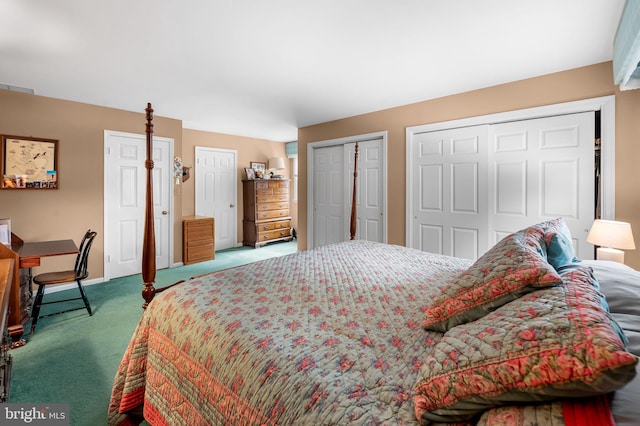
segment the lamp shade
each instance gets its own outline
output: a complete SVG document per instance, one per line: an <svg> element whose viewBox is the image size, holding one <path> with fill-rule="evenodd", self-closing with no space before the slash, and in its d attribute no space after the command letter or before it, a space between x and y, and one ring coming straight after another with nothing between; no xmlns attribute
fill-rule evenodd
<svg viewBox="0 0 640 426"><path fill-rule="evenodd" d="M594 221L591 229L587 237L587 242L603 247L627 250L631 250L635 249L635 245L631 227L629 223L625 222L598 219Z"/></svg>
<svg viewBox="0 0 640 426"><path fill-rule="evenodd" d="M269 158L268 163L268 169L276 169L274 170L284 169L285 167L284 159L280 157L272 157L274 158Z"/></svg>

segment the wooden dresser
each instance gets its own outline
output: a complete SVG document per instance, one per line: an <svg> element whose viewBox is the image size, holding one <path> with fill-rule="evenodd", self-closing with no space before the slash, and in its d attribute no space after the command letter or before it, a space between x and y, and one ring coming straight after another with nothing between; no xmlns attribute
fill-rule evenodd
<svg viewBox="0 0 640 426"><path fill-rule="evenodd" d="M183 217L183 264L185 265L215 259L214 218L210 217L194 216Z"/></svg>
<svg viewBox="0 0 640 426"><path fill-rule="evenodd" d="M8 331L8 316L10 295L13 282L14 264L14 259L0 259L0 330L2 333L0 344L0 403L6 403L8 400L11 374L12 358L9 352L11 343Z"/></svg>
<svg viewBox="0 0 640 426"><path fill-rule="evenodd" d="M289 180L283 179L266 179L264 180L243 180L243 209L244 213L243 228L243 245L252 246L257 248L267 243L281 240L292 241L289 193Z"/></svg>
<svg viewBox="0 0 640 426"><path fill-rule="evenodd" d="M33 302L28 268L32 266L28 264L23 268L21 264L20 253L25 243L19 237L12 233L12 246L7 246L0 243L0 259L12 259L13 263L12 284L10 293L8 326L7 326L15 347L21 346L25 341L21 339L24 332L24 325L29 321L32 302Z"/></svg>

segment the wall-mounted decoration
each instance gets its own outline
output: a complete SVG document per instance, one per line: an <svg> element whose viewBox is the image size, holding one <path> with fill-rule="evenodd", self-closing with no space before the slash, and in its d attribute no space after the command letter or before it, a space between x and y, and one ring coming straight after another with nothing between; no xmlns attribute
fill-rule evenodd
<svg viewBox="0 0 640 426"><path fill-rule="evenodd" d="M2 172L2 180L0 184L0 188L5 189L57 189L59 183L57 153L58 140L17 136L5 135L0 135L2 142L1 158Z"/></svg>
<svg viewBox="0 0 640 426"><path fill-rule="evenodd" d="M174 171L175 185L179 185L182 180L183 172L183 163L181 157L176 156L174 159Z"/></svg>
<svg viewBox="0 0 640 426"><path fill-rule="evenodd" d="M190 177L190 172L191 166L185 166L182 161L181 157L176 156L174 159L174 175L176 186L183 182L187 181Z"/></svg>
<svg viewBox="0 0 640 426"><path fill-rule="evenodd" d="M190 168L191 170L192 166L183 166L182 178L182 182L186 182L190 177Z"/></svg>

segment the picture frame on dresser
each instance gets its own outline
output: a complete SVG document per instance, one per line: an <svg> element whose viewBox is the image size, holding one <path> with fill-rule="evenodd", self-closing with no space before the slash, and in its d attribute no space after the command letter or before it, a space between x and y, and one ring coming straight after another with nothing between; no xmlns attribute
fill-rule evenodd
<svg viewBox="0 0 640 426"><path fill-rule="evenodd" d="M247 180L255 180L255 172L253 168L244 168Z"/></svg>
<svg viewBox="0 0 640 426"><path fill-rule="evenodd" d="M0 243L9 246L11 243L11 222L10 218L0 218Z"/></svg>
<svg viewBox="0 0 640 426"><path fill-rule="evenodd" d="M2 146L0 153L0 164L2 168L2 174L0 184L0 189L15 190L44 189L57 189L59 185L58 166L58 140L54 139L9 135L0 135Z"/></svg>
<svg viewBox="0 0 640 426"><path fill-rule="evenodd" d="M266 170L266 163L262 162L256 162L252 161L251 163L250 161L250 166L254 171L264 173Z"/></svg>
<svg viewBox="0 0 640 426"><path fill-rule="evenodd" d="M266 175L266 163L262 162L257 162L253 161L249 163L252 170L253 169L255 174L255 178L258 179L263 179Z"/></svg>

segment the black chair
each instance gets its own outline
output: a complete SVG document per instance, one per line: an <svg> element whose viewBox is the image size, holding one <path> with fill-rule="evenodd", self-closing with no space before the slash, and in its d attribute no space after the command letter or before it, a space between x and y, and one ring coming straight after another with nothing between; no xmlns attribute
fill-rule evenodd
<svg viewBox="0 0 640 426"><path fill-rule="evenodd" d="M74 269L65 271L53 272L40 274L34 277L33 281L38 287L32 310L32 318L31 333L34 333L38 319L41 318L86 308L91 317L92 311L81 281L88 277L88 272L87 268L90 249L97 232L88 230L84 236L81 242L76 260ZM73 282L77 282L81 297L59 300L48 302L43 302L43 298L46 286ZM83 300L84 306L77 307L45 315L40 316L40 309L42 305L49 304L66 302L74 300Z"/></svg>

